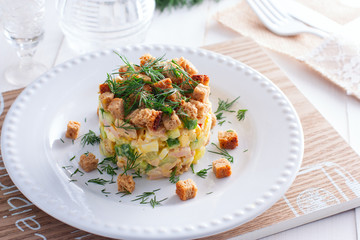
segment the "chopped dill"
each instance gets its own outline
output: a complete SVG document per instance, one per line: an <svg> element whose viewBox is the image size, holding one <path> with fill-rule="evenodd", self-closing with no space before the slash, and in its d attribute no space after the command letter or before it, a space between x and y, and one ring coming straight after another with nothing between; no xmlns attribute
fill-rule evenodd
<svg viewBox="0 0 360 240"><path fill-rule="evenodd" d="M65 143L63 139L61 137L60 140L62 143Z"/></svg>
<svg viewBox="0 0 360 240"><path fill-rule="evenodd" d="M71 161L75 159L75 154L72 158L71 157L69 161Z"/></svg>
<svg viewBox="0 0 360 240"><path fill-rule="evenodd" d="M83 147L86 145L92 145L100 143L100 137L95 134L96 133L91 130L89 130L89 132L83 135L83 137L81 139L81 143Z"/></svg>
<svg viewBox="0 0 360 240"><path fill-rule="evenodd" d="M197 172L196 171L196 175L202 178L206 178L207 176L208 171L213 167L208 167L210 168L206 168L201 170Z"/></svg>
<svg viewBox="0 0 360 240"><path fill-rule="evenodd" d="M123 194L119 197L123 197L131 194L131 192L130 192L125 189L126 190L115 193L117 194Z"/></svg>
<svg viewBox="0 0 360 240"><path fill-rule="evenodd" d="M105 188L100 191L104 194L111 194L111 192L107 192Z"/></svg>
<svg viewBox="0 0 360 240"><path fill-rule="evenodd" d="M245 119L245 114L247 111L247 109L239 109L237 112L237 119L240 121Z"/></svg>
<svg viewBox="0 0 360 240"><path fill-rule="evenodd" d="M133 178L142 178L142 176L140 170L141 169L137 169L133 174L132 172Z"/></svg>
<svg viewBox="0 0 360 240"><path fill-rule="evenodd" d="M119 146L115 146L115 151L118 156L121 156L126 157L127 160L125 165L124 167L124 171L122 174L123 176L123 174L127 175L127 172L132 169L136 168L136 167L140 164L135 161L142 155L140 154L128 144L123 144Z"/></svg>
<svg viewBox="0 0 360 240"><path fill-rule="evenodd" d="M70 165L68 166L63 166L62 168L66 170L71 169L74 167Z"/></svg>
<svg viewBox="0 0 360 240"><path fill-rule="evenodd" d="M232 101L230 103L228 99L225 101L221 99L218 99L218 107L216 111L214 113L217 119L217 120L221 120L225 118L223 115L224 112L236 112L233 110L231 110L231 108L236 101L240 98L240 96L236 98Z"/></svg>
<svg viewBox="0 0 360 240"><path fill-rule="evenodd" d="M219 152L217 152L209 150L208 151L212 153L220 155L227 159L229 162L233 163L233 156L230 155L227 151L227 150L219 148L216 144L212 143L210 144L214 145L217 148Z"/></svg>
<svg viewBox="0 0 360 240"><path fill-rule="evenodd" d="M110 181L104 179L98 178L94 178L96 179L91 179L87 181L90 183L94 183L100 185L104 185Z"/></svg>
<svg viewBox="0 0 360 240"><path fill-rule="evenodd" d="M80 171L78 167L70 176L71 177L77 173L79 173L77 172L81 173L81 176L85 175L84 174L84 172Z"/></svg>
<svg viewBox="0 0 360 240"><path fill-rule="evenodd" d="M150 192L145 192L142 194L141 195L137 195L135 199L131 200L134 201L141 201L138 203L143 204L150 204L154 209L156 205L161 205L161 201L162 202L168 199L169 198L165 198L163 199L158 201L156 200L156 196L155 192L161 189L156 189ZM148 201L148 200L152 195L154 197Z"/></svg>
<svg viewBox="0 0 360 240"><path fill-rule="evenodd" d="M179 176L176 176L176 172L177 168L176 166L171 173L171 175L169 179L170 182L175 184L176 183L179 181Z"/></svg>
<svg viewBox="0 0 360 240"><path fill-rule="evenodd" d="M109 161L113 163L114 164L118 163L117 162L116 155L108 157L107 157L103 159L104 160L100 162L99 165L106 164L104 163Z"/></svg>

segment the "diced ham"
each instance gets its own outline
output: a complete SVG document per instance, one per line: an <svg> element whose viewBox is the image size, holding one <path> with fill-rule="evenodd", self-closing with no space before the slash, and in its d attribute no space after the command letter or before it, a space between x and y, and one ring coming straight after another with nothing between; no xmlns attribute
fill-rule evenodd
<svg viewBox="0 0 360 240"><path fill-rule="evenodd" d="M107 110L115 117L113 118L119 119L123 119L125 114L124 111L124 100L120 98L114 98L110 103Z"/></svg>
<svg viewBox="0 0 360 240"><path fill-rule="evenodd" d="M122 120L120 119L116 119L115 122L115 126L117 129L117 131L121 137L123 137L135 139L137 138L137 132L135 128L135 127L128 123L126 123Z"/></svg>
<svg viewBox="0 0 360 240"><path fill-rule="evenodd" d="M188 147L180 147L182 148L178 148L170 150L168 155L171 156L179 158L182 157L189 157L193 156L195 152L190 149L192 148Z"/></svg>
<svg viewBox="0 0 360 240"><path fill-rule="evenodd" d="M177 114L174 111L170 116L168 115L163 115L162 121L163 121L164 126L166 129L167 130L173 130L180 126L181 125L181 121Z"/></svg>

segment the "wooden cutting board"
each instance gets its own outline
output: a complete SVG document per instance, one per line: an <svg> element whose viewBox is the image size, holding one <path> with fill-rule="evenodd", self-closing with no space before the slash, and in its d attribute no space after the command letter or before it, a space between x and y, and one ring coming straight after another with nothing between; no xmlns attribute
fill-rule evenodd
<svg viewBox="0 0 360 240"><path fill-rule="evenodd" d="M252 67L266 76L282 89L294 106L301 120L304 132L305 148L303 163L295 181L283 197L267 211L253 220L229 231L205 238L208 239L223 239L237 236L241 239L253 239L265 236L350 209L360 205L360 158L331 126L300 92L294 85L269 58L259 45L250 39L241 37L233 41L206 47L208 49L234 58ZM44 213L25 198L14 185L7 174L0 154L0 218L0 239L76 239L106 239L76 229L61 222ZM0 128L12 103L22 90L18 90L4 93L5 108L0 117Z"/></svg>

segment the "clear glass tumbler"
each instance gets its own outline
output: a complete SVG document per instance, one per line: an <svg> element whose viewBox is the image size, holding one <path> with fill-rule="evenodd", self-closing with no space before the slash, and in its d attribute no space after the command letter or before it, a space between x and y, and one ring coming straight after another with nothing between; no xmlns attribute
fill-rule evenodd
<svg viewBox="0 0 360 240"><path fill-rule="evenodd" d="M57 0L57 9L59 14L60 20L59 24L69 43L72 48L80 52L84 52L94 50L106 48L113 48L118 47L124 44L135 43L139 43L143 41L151 21L155 7L155 0Z"/></svg>
<svg viewBox="0 0 360 240"><path fill-rule="evenodd" d="M44 33L43 27L44 23L44 18L45 0L2 0L1 4L3 17L2 20L4 34L9 43L15 47L20 60L19 64L8 67L5 71L5 79L11 83L20 86L25 86L41 74L46 71L46 67L40 63L34 62L32 58L35 53L37 46L43 37Z"/></svg>

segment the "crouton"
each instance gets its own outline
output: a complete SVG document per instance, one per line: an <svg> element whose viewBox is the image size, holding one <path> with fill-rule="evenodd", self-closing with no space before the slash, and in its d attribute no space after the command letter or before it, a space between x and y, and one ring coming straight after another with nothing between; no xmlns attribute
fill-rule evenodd
<svg viewBox="0 0 360 240"><path fill-rule="evenodd" d="M229 161L228 160L224 158L220 158L212 162L212 169L217 179L218 178L222 178L230 176L232 172L231 170L231 166Z"/></svg>
<svg viewBox="0 0 360 240"><path fill-rule="evenodd" d="M198 84L194 89L193 93L192 94L192 99L195 100L205 103L206 102L208 102L209 95L210 93L210 89L209 87L202 84Z"/></svg>
<svg viewBox="0 0 360 240"><path fill-rule="evenodd" d="M204 85L207 86L209 86L209 77L206 75L192 75L191 77L194 81Z"/></svg>
<svg viewBox="0 0 360 240"><path fill-rule="evenodd" d="M111 91L107 83L105 83L100 85L99 86L99 90L100 94L102 94L106 92L111 92Z"/></svg>
<svg viewBox="0 0 360 240"><path fill-rule="evenodd" d="M161 89L168 89L173 88L171 79L170 78L166 78L158 82L153 84L153 86L157 87Z"/></svg>
<svg viewBox="0 0 360 240"><path fill-rule="evenodd" d="M218 138L220 146L220 148L225 149L233 149L237 147L238 145L238 136L236 132L232 130L227 130L229 131L219 131L218 134Z"/></svg>
<svg viewBox="0 0 360 240"><path fill-rule="evenodd" d="M114 98L110 103L108 106L107 110L117 119L123 119L125 115L124 110L124 100L120 98Z"/></svg>
<svg viewBox="0 0 360 240"><path fill-rule="evenodd" d="M134 191L135 187L135 183L132 176L124 175L119 174L117 179L118 189L119 192L127 192L132 193Z"/></svg>
<svg viewBox="0 0 360 240"><path fill-rule="evenodd" d="M128 116L128 120L129 119L131 124L135 125L137 127L147 127L150 129L155 130L159 127L162 115L162 111L158 111L153 109L145 108L143 109L137 109Z"/></svg>
<svg viewBox="0 0 360 240"><path fill-rule="evenodd" d="M151 62L155 62L153 61L157 59L156 58L152 56L153 55L146 53L148 54L145 54L139 58L140 60L140 66L144 66L146 63Z"/></svg>
<svg viewBox="0 0 360 240"><path fill-rule="evenodd" d="M188 73L190 74L188 75L196 75L198 72L194 65L189 61L186 59L182 57L179 59L174 59L180 67L181 67Z"/></svg>
<svg viewBox="0 0 360 240"><path fill-rule="evenodd" d="M176 183L176 193L179 197L180 199L184 201L195 197L198 189L195 183L192 179L188 179L186 180L181 180Z"/></svg>
<svg viewBox="0 0 360 240"><path fill-rule="evenodd" d="M81 124L79 122L75 121L69 121L67 125L67 130L65 136L68 138L75 140L78 136L80 129Z"/></svg>
<svg viewBox="0 0 360 240"><path fill-rule="evenodd" d="M212 119L211 124L211 129L212 129L216 126L217 120L217 119L214 113L212 113L211 116L211 121Z"/></svg>
<svg viewBox="0 0 360 240"><path fill-rule="evenodd" d="M93 170L97 169L97 166L99 161L95 156L93 153L89 153L85 154L82 154L80 157L80 159L79 164L82 169L87 172L93 171Z"/></svg>
<svg viewBox="0 0 360 240"><path fill-rule="evenodd" d="M208 104L203 103L199 101L193 100L191 98L190 103L192 103L197 109L197 115L198 123L201 124L205 123L206 118L210 110L210 105Z"/></svg>
<svg viewBox="0 0 360 240"><path fill-rule="evenodd" d="M184 102L186 101L182 100L180 105L183 111L187 114L189 118L193 119L197 119L198 110L197 109L193 104L189 102Z"/></svg>
<svg viewBox="0 0 360 240"><path fill-rule="evenodd" d="M177 114L174 111L171 115L172 116L167 115L164 115L162 119L164 126L166 129L167 130L173 130L180 126L181 125L181 121Z"/></svg>
<svg viewBox="0 0 360 240"><path fill-rule="evenodd" d="M99 101L100 100L102 105L105 110L107 110L110 103L114 98L114 94L110 92L106 92L102 93L99 97Z"/></svg>

